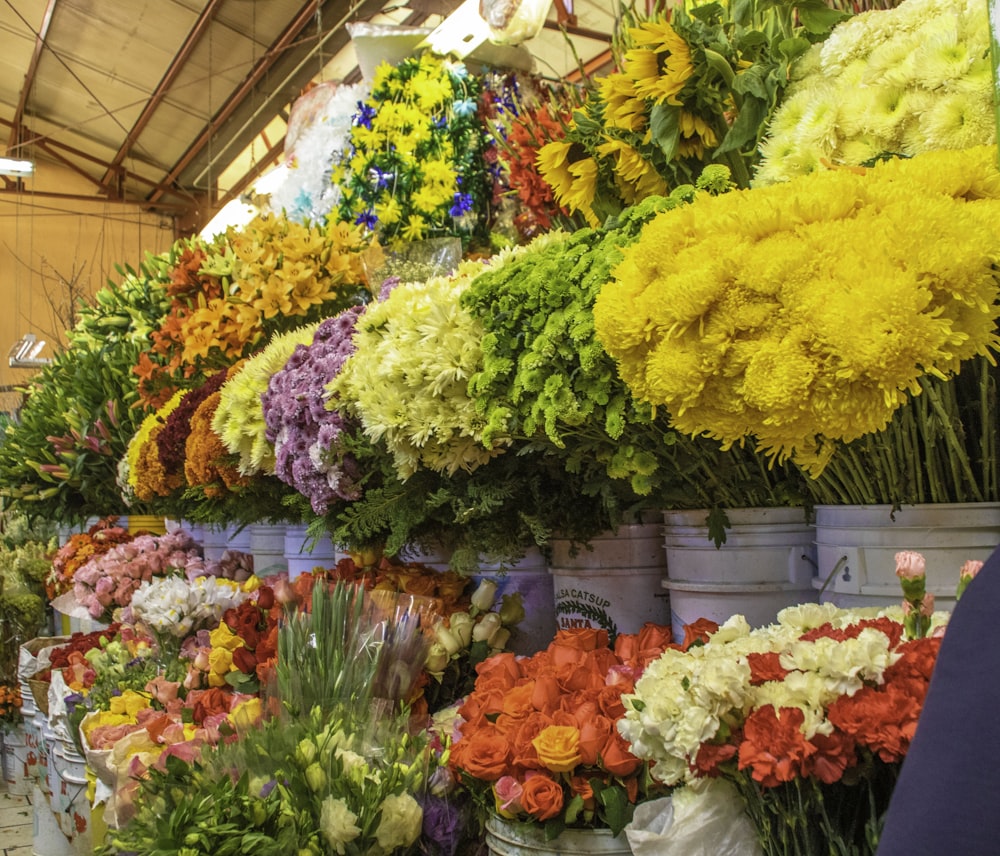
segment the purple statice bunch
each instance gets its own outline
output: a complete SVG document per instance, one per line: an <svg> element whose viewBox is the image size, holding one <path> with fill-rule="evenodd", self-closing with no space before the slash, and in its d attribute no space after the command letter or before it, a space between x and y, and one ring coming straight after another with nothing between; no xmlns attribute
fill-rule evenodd
<svg viewBox="0 0 1000 856"><path fill-rule="evenodd" d="M340 371L347 358L354 352L353 335L356 323L365 307L354 306L320 324L310 345L299 345L281 370L272 375L266 392L261 397L268 441L274 445L276 459L275 476L309 499L313 512L324 516L332 502L357 500L361 494L361 469L355 458L343 450L342 436L356 425L338 411L326 409L325 387Z"/></svg>
<svg viewBox="0 0 1000 856"><path fill-rule="evenodd" d="M462 799L454 794L443 796L426 793L419 798L423 809L422 834L419 842L420 852L426 856L455 856L469 833L469 821L467 807Z"/></svg>

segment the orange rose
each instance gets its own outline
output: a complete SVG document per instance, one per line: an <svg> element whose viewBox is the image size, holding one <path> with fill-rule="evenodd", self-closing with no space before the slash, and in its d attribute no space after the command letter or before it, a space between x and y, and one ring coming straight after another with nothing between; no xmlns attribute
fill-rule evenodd
<svg viewBox="0 0 1000 856"><path fill-rule="evenodd" d="M560 703L562 693L556 678L551 675L539 675L532 683L532 704L535 709L550 714Z"/></svg>
<svg viewBox="0 0 1000 856"><path fill-rule="evenodd" d="M503 696L503 713L516 719L524 718L536 710L532 704L532 699L534 688L530 682L509 689Z"/></svg>
<svg viewBox="0 0 1000 856"><path fill-rule="evenodd" d="M494 685L502 687L511 687L521 679L522 675L519 665L514 654L509 652L505 652L491 656L476 666L477 677L476 682L476 690L481 686Z"/></svg>
<svg viewBox="0 0 1000 856"><path fill-rule="evenodd" d="M574 795L580 796L583 800L583 807L584 811L594 811L596 808L596 802L593 791L589 779L585 776L574 776L570 778L570 787Z"/></svg>
<svg viewBox="0 0 1000 856"><path fill-rule="evenodd" d="M504 690L498 688L482 691L478 690L468 696L465 702L458 711L462 718L469 722L481 722L488 716L500 713L503 708Z"/></svg>
<svg viewBox="0 0 1000 856"><path fill-rule="evenodd" d="M613 730L601 752L602 765L609 773L622 778L629 776L639 768L642 762L632 754L626 741L617 731Z"/></svg>
<svg viewBox="0 0 1000 856"><path fill-rule="evenodd" d="M529 814L538 820L545 821L557 816L563 808L564 796L560 784L544 773L535 773L524 782L520 800L522 808Z"/></svg>
<svg viewBox="0 0 1000 856"><path fill-rule="evenodd" d="M500 735L491 727L483 727L463 736L452 748L451 763L467 772L475 778L492 782L509 773L510 755L510 745L507 739Z"/></svg>
<svg viewBox="0 0 1000 856"><path fill-rule="evenodd" d="M580 731L575 726L563 725L550 725L539 733L532 743L543 766L555 773L568 772L580 764L581 758L579 747Z"/></svg>
<svg viewBox="0 0 1000 856"><path fill-rule="evenodd" d="M614 723L606 717L595 715L580 726L580 736L579 743L581 762L587 766L592 766L597 764L599 756L614 730Z"/></svg>
<svg viewBox="0 0 1000 856"><path fill-rule="evenodd" d="M609 643L609 638L607 630L596 628L573 628L559 630L552 644L575 649L579 651L592 651L602 647L607 647Z"/></svg>
<svg viewBox="0 0 1000 856"><path fill-rule="evenodd" d="M535 713L521 722L517 730L510 737L513 747L514 765L526 769L541 769L542 765L538 757L533 741L543 730L553 724L551 719L548 715L541 713Z"/></svg>

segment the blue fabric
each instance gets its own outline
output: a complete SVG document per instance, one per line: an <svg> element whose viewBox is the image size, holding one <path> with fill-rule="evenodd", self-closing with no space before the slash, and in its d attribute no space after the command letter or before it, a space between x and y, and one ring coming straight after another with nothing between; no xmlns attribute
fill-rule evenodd
<svg viewBox="0 0 1000 856"><path fill-rule="evenodd" d="M941 646L918 727L891 800L877 856L997 856L1000 852L1000 548L994 551L954 609Z"/></svg>

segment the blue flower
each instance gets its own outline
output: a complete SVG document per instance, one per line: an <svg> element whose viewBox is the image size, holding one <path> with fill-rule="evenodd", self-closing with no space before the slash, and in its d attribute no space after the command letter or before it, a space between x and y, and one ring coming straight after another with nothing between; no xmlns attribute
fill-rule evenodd
<svg viewBox="0 0 1000 856"><path fill-rule="evenodd" d="M473 205L473 200L471 194L461 193L455 193L452 207L450 208L449 213L452 217L458 217L466 213L472 209Z"/></svg>
<svg viewBox="0 0 1000 856"><path fill-rule="evenodd" d="M363 127L370 129L372 121L376 117L376 112L375 108L359 100L358 105L358 111L354 118L354 124Z"/></svg>
<svg viewBox="0 0 1000 856"><path fill-rule="evenodd" d="M368 209L356 216L355 224L364 226L369 229L374 229L377 222L377 218L372 209Z"/></svg>

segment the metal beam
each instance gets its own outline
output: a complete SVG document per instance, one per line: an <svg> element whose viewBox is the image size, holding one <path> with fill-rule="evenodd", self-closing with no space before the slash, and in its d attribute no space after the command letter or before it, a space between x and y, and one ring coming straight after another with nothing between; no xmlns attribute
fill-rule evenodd
<svg viewBox="0 0 1000 856"><path fill-rule="evenodd" d="M563 32L585 38L610 43L613 37L611 33L606 33L588 28L582 27L567 23L563 24L546 20L544 24L544 28Z"/></svg>
<svg viewBox="0 0 1000 856"><path fill-rule="evenodd" d="M30 93L33 86L42 52L45 46L45 41L58 0L48 0L38 32L36 33L35 44L20 93L18 103L14 113L11 130L8 140L7 153L15 152L20 142L21 124Z"/></svg>
<svg viewBox="0 0 1000 856"><path fill-rule="evenodd" d="M333 55L350 42L344 23L349 20L366 20L380 12L388 0L354 0L346 9L343 0L321 0L322 5L312 4L313 8L320 8L323 30L318 36L309 35L287 45L284 52L269 50L274 56L266 77L256 86L243 86L212 121L201 136L164 181L165 185L180 179L185 187L203 187L202 180L219 163L228 164L248 145L276 114L297 98L318 72L317 62L320 56ZM222 146L208 147L208 141L213 139L225 124L227 133L220 135Z"/></svg>
<svg viewBox="0 0 1000 856"><path fill-rule="evenodd" d="M301 9L260 60L254 66L241 84L230 96L202 132L149 197L150 201L156 201L168 191L169 187L208 143L210 139L262 79L281 54L292 45L294 41L314 17L319 0L310 0Z"/></svg>
<svg viewBox="0 0 1000 856"><path fill-rule="evenodd" d="M190 31L132 127L118 151L109 163L107 171L100 181L110 189L109 182L117 176L117 168L125 158L151 119L154 113L167 94L200 40L207 30L224 0L209 0Z"/></svg>

